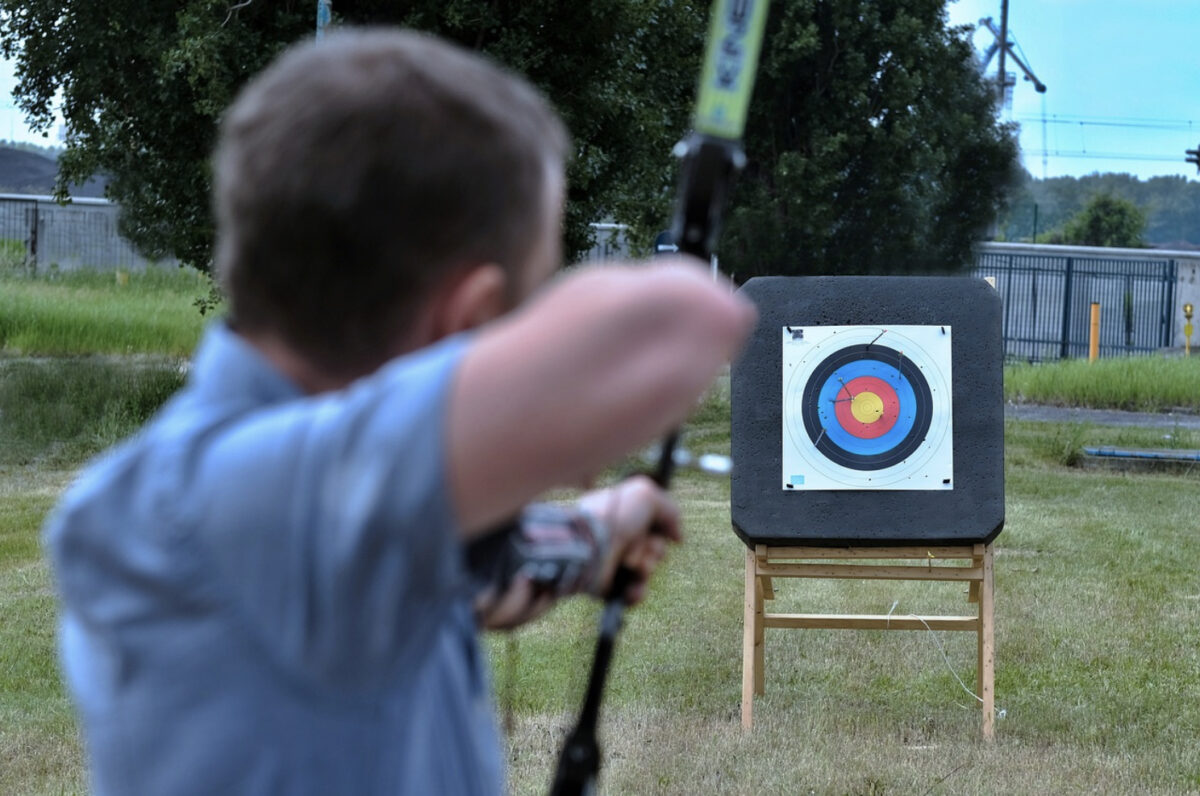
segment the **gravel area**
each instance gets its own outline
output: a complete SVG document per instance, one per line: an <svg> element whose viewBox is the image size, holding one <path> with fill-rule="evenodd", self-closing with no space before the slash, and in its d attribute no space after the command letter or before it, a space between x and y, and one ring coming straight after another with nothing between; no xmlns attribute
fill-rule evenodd
<svg viewBox="0 0 1200 796"><path fill-rule="evenodd" d="M1192 414L1176 412L1158 413L1147 413L1021 404L1005 404L1005 418L1010 419L1050 422L1068 422L1085 423L1097 425L1200 429L1200 414Z"/></svg>

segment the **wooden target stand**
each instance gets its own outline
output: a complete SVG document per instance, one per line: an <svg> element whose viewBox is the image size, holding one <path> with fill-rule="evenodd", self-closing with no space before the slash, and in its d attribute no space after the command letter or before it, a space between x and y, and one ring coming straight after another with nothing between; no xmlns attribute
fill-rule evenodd
<svg viewBox="0 0 1200 796"><path fill-rule="evenodd" d="M982 703L982 737L991 739L994 729L994 608L993 541L1003 528L1005 517L1002 310L999 293L984 280L960 277L758 277L745 282L740 291L758 307L759 322L731 372L731 453L737 465L732 474L730 504L732 529L747 549L745 574L742 719L744 728L753 726L753 697L765 691L764 638L766 628L792 628L975 631L978 644L977 692ZM829 426L842 423L839 414L820 413L819 402L831 399L825 388L880 374L872 362L889 364L895 356L896 384L910 384L913 411L925 403L951 430L952 456L944 448L926 447L904 475L915 487L890 489L862 483L862 472L845 458L866 453L839 447L850 441L843 435L819 448ZM767 612L764 607L783 578L856 579L966 583L970 607L960 616L797 614Z"/></svg>
<svg viewBox="0 0 1200 796"><path fill-rule="evenodd" d="M992 740L994 733L994 586L993 547L990 543L959 546L833 547L755 545L746 552L743 655L742 724L745 729L753 728L753 696L765 693L764 642L765 628L889 630L947 630L976 632L978 641L977 691L982 706L982 738ZM975 615L951 616L915 616L766 613L763 603L775 597L773 581L777 578L865 579L964 582L969 585L967 601L977 607Z"/></svg>

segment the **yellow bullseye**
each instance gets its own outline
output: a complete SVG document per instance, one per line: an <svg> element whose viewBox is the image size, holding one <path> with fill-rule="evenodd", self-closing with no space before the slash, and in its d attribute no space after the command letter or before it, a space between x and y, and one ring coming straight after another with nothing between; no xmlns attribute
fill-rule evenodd
<svg viewBox="0 0 1200 796"><path fill-rule="evenodd" d="M867 391L863 391L854 396L851 405L851 412L854 418L861 423L868 424L877 421L882 415L884 407L883 401L877 394Z"/></svg>

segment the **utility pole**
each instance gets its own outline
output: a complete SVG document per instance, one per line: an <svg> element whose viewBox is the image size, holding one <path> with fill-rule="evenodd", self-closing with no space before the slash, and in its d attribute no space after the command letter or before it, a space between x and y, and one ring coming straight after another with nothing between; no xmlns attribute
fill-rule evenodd
<svg viewBox="0 0 1200 796"><path fill-rule="evenodd" d="M1025 79L1033 83L1037 93L1045 94L1048 88L1041 82L1013 48L1008 36L1008 0L1002 0L1000 29L996 27L991 17L980 18L979 25L991 32L995 39L982 55L981 70L984 74L993 56L999 51L999 67L997 77L998 99L997 108L999 113L1011 105L1008 90L1015 86L1015 75L1011 83L1006 68L1009 57L1024 74ZM1046 154L1045 105L1043 101L1042 131L1043 145L1043 178L1046 171Z"/></svg>
<svg viewBox="0 0 1200 796"><path fill-rule="evenodd" d="M982 58L982 69L986 71L992 57L998 52L1000 56L997 79L1000 95L1000 105L1005 106L1009 84L1006 69L1006 61L1009 57L1024 74L1026 79L1033 83L1037 93L1045 93L1047 89L1012 48L1012 44L1008 39L1008 28L1007 23L1008 1L1003 0L1001 28L997 29L991 17L980 19L979 24L993 34L995 41L987 48Z"/></svg>
<svg viewBox="0 0 1200 796"><path fill-rule="evenodd" d="M1007 90L1006 55L1008 48L1008 0L1002 0L1001 7L1001 22L999 39L1000 45L999 53L998 74L999 106L1003 107L1005 103Z"/></svg>

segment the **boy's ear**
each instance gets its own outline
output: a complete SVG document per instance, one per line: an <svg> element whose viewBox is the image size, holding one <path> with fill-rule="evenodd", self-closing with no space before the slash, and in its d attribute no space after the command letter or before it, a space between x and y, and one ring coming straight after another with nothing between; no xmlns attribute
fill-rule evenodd
<svg viewBox="0 0 1200 796"><path fill-rule="evenodd" d="M471 268L443 294L441 308L437 314L438 322L437 337L442 337L475 328L503 314L508 308L508 274L499 264L486 263Z"/></svg>

